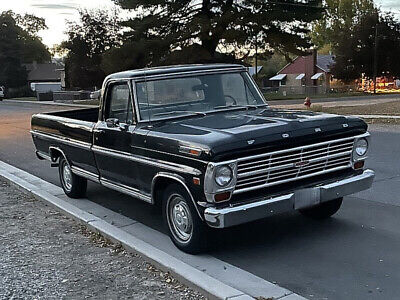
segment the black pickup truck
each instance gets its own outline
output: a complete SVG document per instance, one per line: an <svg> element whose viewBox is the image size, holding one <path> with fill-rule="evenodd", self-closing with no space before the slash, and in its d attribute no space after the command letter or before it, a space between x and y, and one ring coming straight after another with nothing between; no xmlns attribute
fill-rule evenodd
<svg viewBox="0 0 400 300"><path fill-rule="evenodd" d="M204 249L210 228L224 228L294 210L314 219L324 219L338 212L344 196L370 188L375 172L363 168L370 140L365 122L358 118L301 111L276 110L270 108L245 67L238 65L215 64L166 67L129 71L107 76L102 89L100 107L33 115L31 132L39 159L48 159L53 167L58 166L61 184L67 196L78 198L85 195L87 179L155 205L160 205L169 234L175 245L186 252L195 253Z"/></svg>

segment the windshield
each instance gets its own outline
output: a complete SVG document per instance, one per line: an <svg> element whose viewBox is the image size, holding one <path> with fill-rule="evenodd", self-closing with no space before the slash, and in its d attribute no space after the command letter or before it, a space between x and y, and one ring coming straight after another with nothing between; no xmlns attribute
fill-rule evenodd
<svg viewBox="0 0 400 300"><path fill-rule="evenodd" d="M178 78L151 80L136 83L136 89L140 115L142 120L151 120L193 114L203 114L228 109L247 108L262 105L266 105L265 101L258 92L247 72L238 72L234 73L229 73L201 75L195 75Z"/></svg>

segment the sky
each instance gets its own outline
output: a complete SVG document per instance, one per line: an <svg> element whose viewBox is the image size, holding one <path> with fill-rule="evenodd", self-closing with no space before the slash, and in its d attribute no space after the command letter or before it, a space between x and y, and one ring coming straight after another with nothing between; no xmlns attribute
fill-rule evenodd
<svg viewBox="0 0 400 300"><path fill-rule="evenodd" d="M112 8L114 5L112 0L1 0L0 11L11 10L17 13L22 14L28 13L36 15L36 16L45 18L46 24L49 28L49 29L39 33L43 41L47 46L51 47L56 44L58 44L66 38L64 32L66 29L66 20L72 21L76 21L79 19L78 8L85 8L91 9L98 8Z"/></svg>
<svg viewBox="0 0 400 300"><path fill-rule="evenodd" d="M63 41L65 37L64 32L66 28L66 20L73 21L77 21L79 16L78 11L79 8L86 8L90 9L97 8L112 8L114 5L112 0L1 0L0 11L9 10L22 14L27 13L33 14L45 18L48 30L40 32L40 35L46 45L50 47ZM400 19L400 0L375 0L376 4L386 11L393 11Z"/></svg>

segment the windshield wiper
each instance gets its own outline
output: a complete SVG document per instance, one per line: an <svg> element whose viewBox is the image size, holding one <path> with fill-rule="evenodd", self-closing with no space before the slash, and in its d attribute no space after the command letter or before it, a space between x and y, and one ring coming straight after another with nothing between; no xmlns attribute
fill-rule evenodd
<svg viewBox="0 0 400 300"><path fill-rule="evenodd" d="M263 107L268 107L268 104L264 103L264 104L247 105L245 106L248 108L253 108L255 109Z"/></svg>
<svg viewBox="0 0 400 300"><path fill-rule="evenodd" d="M168 112L163 112L154 114L153 116L162 116L176 114L182 114L180 113L188 114L192 114L205 116L206 114L207 113L192 111L172 111Z"/></svg>
<svg viewBox="0 0 400 300"><path fill-rule="evenodd" d="M238 105L220 105L222 106L217 106L212 109L222 109L237 108L246 108L246 106Z"/></svg>

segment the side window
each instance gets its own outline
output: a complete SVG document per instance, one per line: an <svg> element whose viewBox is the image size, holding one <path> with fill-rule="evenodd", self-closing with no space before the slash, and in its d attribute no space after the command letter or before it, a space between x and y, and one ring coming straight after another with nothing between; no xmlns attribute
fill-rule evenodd
<svg viewBox="0 0 400 300"><path fill-rule="evenodd" d="M107 103L105 115L105 120L112 118L118 119L120 123L124 123L131 124L133 121L133 114L131 102L132 101L128 84L117 84L110 86L109 91L107 94Z"/></svg>

